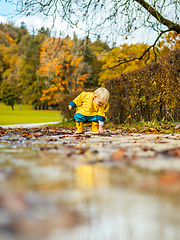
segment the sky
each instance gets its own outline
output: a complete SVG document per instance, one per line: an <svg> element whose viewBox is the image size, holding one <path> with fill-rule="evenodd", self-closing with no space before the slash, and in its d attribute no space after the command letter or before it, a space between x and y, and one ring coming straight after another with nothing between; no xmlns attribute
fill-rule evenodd
<svg viewBox="0 0 180 240"><path fill-rule="evenodd" d="M52 32L54 36L57 36L60 31L60 27L65 33L67 30L67 26L64 22L64 24L60 24L59 25L60 21L56 21L54 28L52 30L52 20L50 19L46 20L45 21L43 16L39 15L25 17L27 16L18 16L16 13L16 7L15 2L16 4L17 0L5 0L0 0L0 22L5 23L9 21L13 21L15 25L15 26L19 27L22 21L23 22L24 22L30 34L31 33L32 34L34 28L35 31L43 26L46 28L48 27ZM150 44L155 40L156 36L144 30L140 30L140 31L133 35L127 39L120 37L116 40L116 46L118 46L124 43L130 44L134 44L140 42L140 43L144 42L145 43ZM76 30L71 30L71 32L67 32L69 36L73 36L73 32L75 31L77 35L80 39L84 37L84 32L78 29L76 32ZM97 39L91 39L91 41L95 41ZM106 41L104 40L101 37L101 41Z"/></svg>
<svg viewBox="0 0 180 240"><path fill-rule="evenodd" d="M1 22L5 23L9 21L13 21L15 25L15 26L19 27L22 21L23 22L25 23L28 30L31 34L33 32L33 28L35 30L40 29L43 25L46 29L47 27L51 28L52 24L52 21L44 21L44 18L39 15L35 16L31 16L27 17L25 16L21 16L17 15L16 10L16 5L13 3L18 1L14 0L7 0L7 2L4 0L0 0L0 22ZM56 30L59 31L58 25L57 27L56 25Z"/></svg>

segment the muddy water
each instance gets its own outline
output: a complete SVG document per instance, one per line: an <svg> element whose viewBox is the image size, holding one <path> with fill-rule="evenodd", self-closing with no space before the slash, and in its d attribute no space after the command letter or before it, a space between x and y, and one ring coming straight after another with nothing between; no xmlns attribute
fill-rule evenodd
<svg viewBox="0 0 180 240"><path fill-rule="evenodd" d="M98 163L92 164L72 162L69 154L65 153L66 149L64 147L52 150L41 149L41 145L17 147L1 143L0 148L0 239L7 240L21 239L30 240L34 239L43 240L139 240L149 239L148 240L180 240L180 204L178 195L166 194L155 190L150 192L138 187L138 183L141 176L137 174L135 169L127 169L120 165L114 165L107 163Z"/></svg>

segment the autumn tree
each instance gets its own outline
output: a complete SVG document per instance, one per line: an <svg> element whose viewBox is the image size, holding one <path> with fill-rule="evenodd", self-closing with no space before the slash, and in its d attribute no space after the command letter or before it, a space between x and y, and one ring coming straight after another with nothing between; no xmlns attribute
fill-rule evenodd
<svg viewBox="0 0 180 240"><path fill-rule="evenodd" d="M110 52L111 49L110 48L106 42L103 42L99 40L97 40L91 43L90 41L89 46L89 47L91 50L92 51L95 53L98 59L102 59L108 52Z"/></svg>
<svg viewBox="0 0 180 240"><path fill-rule="evenodd" d="M18 44L21 40L21 39L23 36L28 34L28 32L26 26L24 22L21 22L20 27L18 30L18 34L17 41Z"/></svg>
<svg viewBox="0 0 180 240"><path fill-rule="evenodd" d="M19 28L15 27L14 23L13 22L9 22L6 24L1 23L0 26L0 31L1 33L5 33L7 35L11 38L15 40L16 40L18 36Z"/></svg>
<svg viewBox="0 0 180 240"><path fill-rule="evenodd" d="M9 105L13 108L11 109L14 110L14 104L18 101L18 97L16 91L16 89L14 85L8 83L4 80L1 85L0 95L3 103L7 105Z"/></svg>
<svg viewBox="0 0 180 240"><path fill-rule="evenodd" d="M64 21L68 22L69 26L81 28L83 22L86 26L85 34L89 35L92 34L97 36L99 35L107 37L107 39L113 36L128 36L135 32L143 27L148 28L157 33L157 38L153 44L146 51L155 46L162 34L169 31L176 31L179 35L180 31L179 19L180 15L180 5L178 0L173 1L169 0L159 1L161 0L153 0L148 3L146 0L122 0L118 1L114 0L101 0L97 1L85 0L74 1L70 0L61 1L57 0L52 1L50 0L39 1L33 0L25 1L27 0L20 0L18 3L18 12L22 14L31 15L39 13L43 14L47 17L53 17L54 22L58 14ZM144 54L138 59L141 59L146 56Z"/></svg>
<svg viewBox="0 0 180 240"><path fill-rule="evenodd" d="M9 24L5 24L4 26L1 22L0 27L0 83L2 82L4 78L8 78L8 81L12 80L14 78L16 70L16 62L18 58L18 49L16 43L16 37L18 36L17 31L14 27Z"/></svg>
<svg viewBox="0 0 180 240"><path fill-rule="evenodd" d="M138 57L143 53L148 46L148 45L142 43L140 44L132 44L130 45L124 44L118 47L114 48L105 55L102 60L104 62L102 68L103 71L101 71L99 79L99 84L104 86L104 82L108 79L109 79L120 76L123 73L137 69L144 66L145 64L144 62L140 61L138 61ZM128 62L122 65L118 65L120 61L124 61L124 59L137 59L134 61ZM155 59L151 58L151 62ZM118 66L115 68L113 67Z"/></svg>
<svg viewBox="0 0 180 240"><path fill-rule="evenodd" d="M11 46L4 49L5 51L3 60L5 64L6 68L5 67L4 71L2 75L4 80L5 79L8 82L13 84L16 85L17 81L17 69L16 65L18 58L18 50L17 46L12 39L7 36L7 38L9 38L11 42Z"/></svg>
<svg viewBox="0 0 180 240"><path fill-rule="evenodd" d="M4 84L7 84L9 90L10 87L8 86L13 86L13 92L15 92L15 95L19 95L18 94L17 87L17 66L16 66L18 58L18 49L14 39L12 38L8 35L6 35L6 39L8 40L9 44L9 46L5 46L4 44L0 44L0 83L2 82L3 85L1 86L7 86ZM10 95L10 97L11 99L14 95L14 94ZM9 99L8 101L8 105L14 106L10 104L9 105ZM7 93L9 97L9 95L9 94L10 91ZM7 95L6 96L4 99L7 98ZM12 102L12 98L10 101L11 102ZM4 92L3 95L4 97Z"/></svg>
<svg viewBox="0 0 180 240"><path fill-rule="evenodd" d="M39 34L35 36L31 36L27 35L23 36L22 40L18 45L19 48L22 53L21 57L19 58L17 66L19 71L18 72L18 86L21 90L23 101L25 103L36 105L40 107L41 103L40 99L42 95L42 89L44 89L44 87L43 80L39 77L38 72L39 65L40 61L40 51L41 45L44 40L46 36L43 34Z"/></svg>
<svg viewBox="0 0 180 240"><path fill-rule="evenodd" d="M19 43L21 39L21 37L27 34L28 32L26 26L24 22L21 22L20 26L19 28L15 26L14 22L9 22L6 24L0 23L0 33L4 33L14 40L16 40L16 43Z"/></svg>
<svg viewBox="0 0 180 240"><path fill-rule="evenodd" d="M8 64L5 58L6 53L8 48L6 47L4 43L2 44L0 44L0 85L3 80L3 73L6 69L7 67L8 69Z"/></svg>
<svg viewBox="0 0 180 240"><path fill-rule="evenodd" d="M51 33L50 29L47 27L46 30L44 26L42 26L39 30L38 28L38 32L37 30L38 34L44 34L49 37L50 37Z"/></svg>
<svg viewBox="0 0 180 240"><path fill-rule="evenodd" d="M47 84L47 90L43 90L42 101L48 101L49 104L56 104L67 94L71 95L71 93L77 91L80 86L82 88L87 77L87 74L80 74L79 70L81 66L81 61L84 57L77 55L72 55L71 50L73 43L71 39L67 37L68 38L60 39L49 38L45 40L42 46L41 51L40 57L41 61L41 65L39 69L39 73L44 76Z"/></svg>
<svg viewBox="0 0 180 240"><path fill-rule="evenodd" d="M101 53L97 51L96 52L97 48L95 48L96 44L91 43L90 39L87 37L83 40L77 38L77 37L75 33L73 39L72 54L77 54L77 48L78 50L78 54L83 56L82 62L83 66L83 69L82 67L78 70L81 75L86 74L88 74L88 78L86 82L84 84L85 88L90 88L88 89L99 86L98 85L98 81L99 75L101 71L102 65L102 63L101 58L102 60Z"/></svg>
<svg viewBox="0 0 180 240"><path fill-rule="evenodd" d="M21 29L15 27L13 23L3 24L1 22L0 27L0 83L4 81L5 81L9 84L15 87L16 94L19 95L18 92L18 86L17 81L18 69L17 64L21 54L22 54L17 45L18 39L18 33ZM24 31L27 32L27 28L24 28Z"/></svg>
<svg viewBox="0 0 180 240"><path fill-rule="evenodd" d="M170 50L176 50L174 49L180 48L180 34L176 34L178 33L174 31L170 31L172 32L169 32L163 35L160 40L157 46L160 53L162 55L168 54Z"/></svg>

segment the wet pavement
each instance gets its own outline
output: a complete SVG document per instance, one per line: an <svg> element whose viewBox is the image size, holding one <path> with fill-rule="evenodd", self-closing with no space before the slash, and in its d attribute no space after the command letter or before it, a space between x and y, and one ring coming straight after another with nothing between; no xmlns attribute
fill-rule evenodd
<svg viewBox="0 0 180 240"><path fill-rule="evenodd" d="M107 130L104 136L92 135L89 128L85 129L85 134L75 135L73 129L53 127L17 128L0 129L0 239L7 240L25 239L52 240L139 240L170 240L180 240L180 138L180 134L148 134L124 133L120 130L113 131Z"/></svg>

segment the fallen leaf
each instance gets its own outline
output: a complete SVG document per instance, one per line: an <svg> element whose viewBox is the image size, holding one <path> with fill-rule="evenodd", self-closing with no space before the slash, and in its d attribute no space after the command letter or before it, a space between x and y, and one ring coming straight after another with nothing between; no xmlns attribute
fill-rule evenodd
<svg viewBox="0 0 180 240"><path fill-rule="evenodd" d="M171 156L180 158L180 148L176 148L174 149L166 150L160 153L162 153L162 154Z"/></svg>
<svg viewBox="0 0 180 240"><path fill-rule="evenodd" d="M150 128L149 131L152 132L156 132L156 129L154 128Z"/></svg>
<svg viewBox="0 0 180 240"><path fill-rule="evenodd" d="M137 132L137 129L135 128L130 128L128 132L128 133Z"/></svg>
<svg viewBox="0 0 180 240"><path fill-rule="evenodd" d="M159 178L159 182L161 185L165 185L177 183L180 183L180 173L175 171L171 172L169 172L165 174L161 177Z"/></svg>
<svg viewBox="0 0 180 240"><path fill-rule="evenodd" d="M112 160L117 160L121 159L125 157L125 149L122 149L116 152L111 155Z"/></svg>
<svg viewBox="0 0 180 240"><path fill-rule="evenodd" d="M173 128L177 130L178 129L180 129L180 124L177 125Z"/></svg>
<svg viewBox="0 0 180 240"><path fill-rule="evenodd" d="M139 133L142 133L146 131L145 129L141 130L140 129Z"/></svg>

